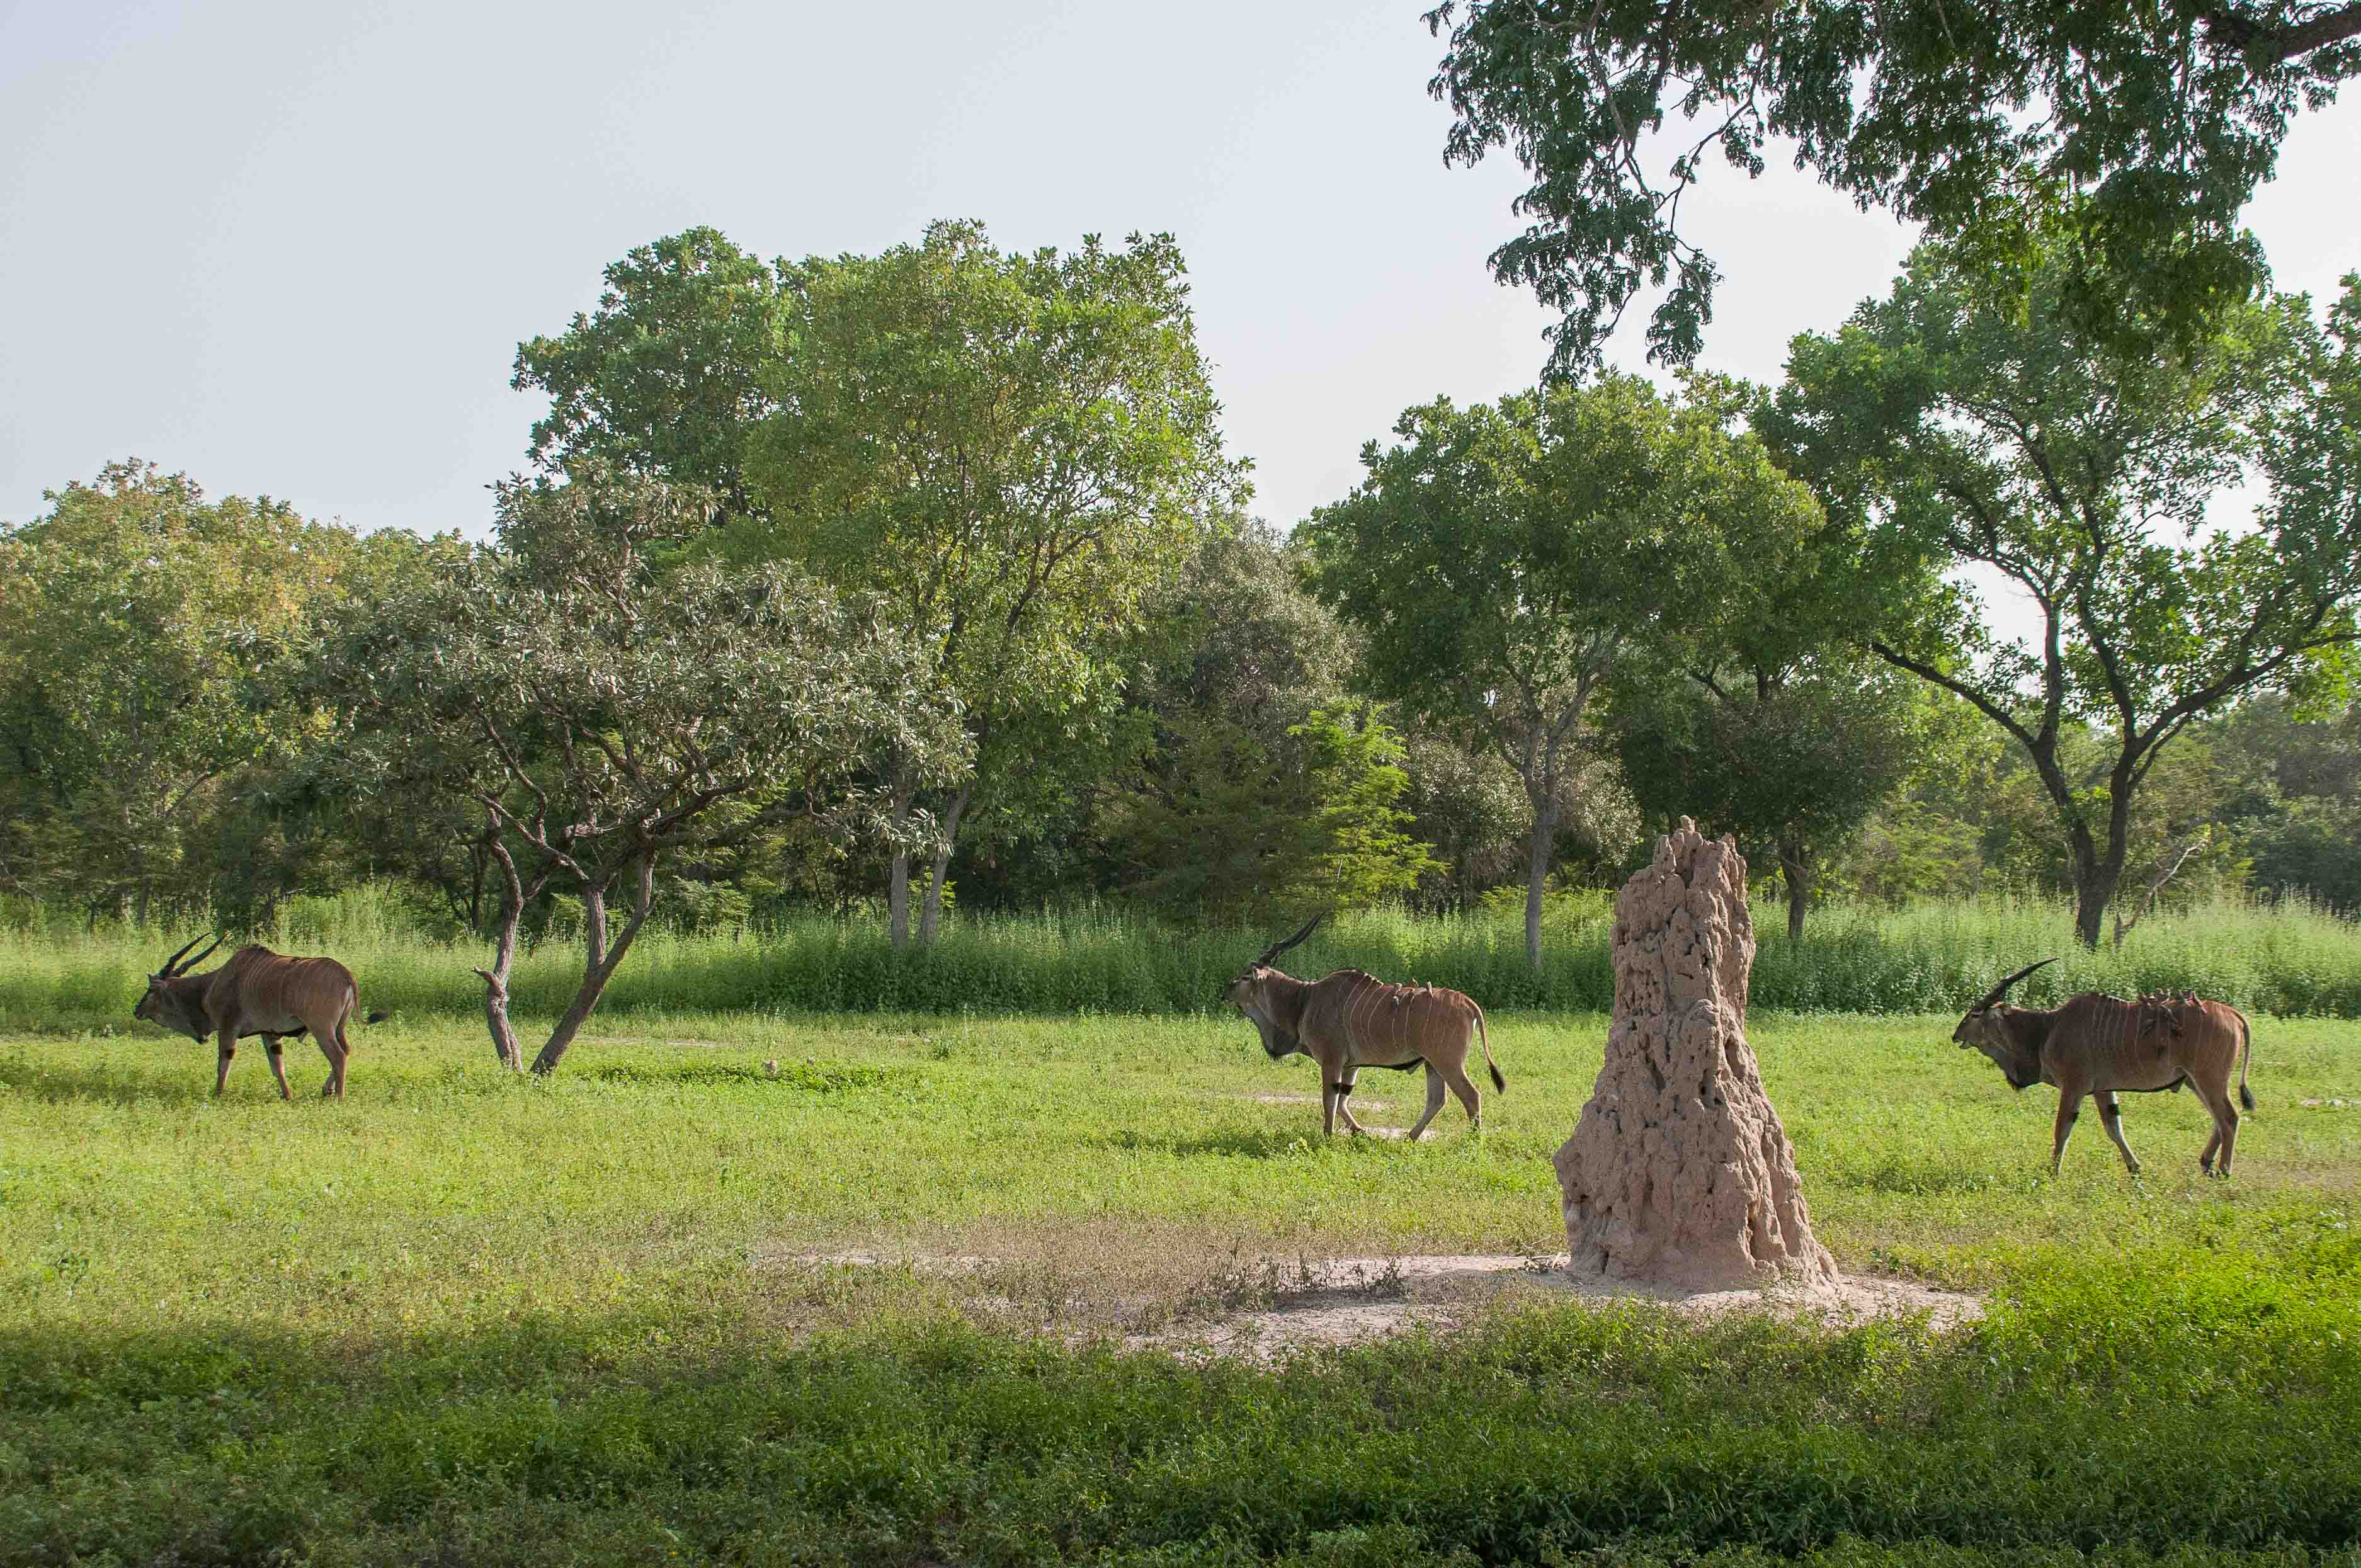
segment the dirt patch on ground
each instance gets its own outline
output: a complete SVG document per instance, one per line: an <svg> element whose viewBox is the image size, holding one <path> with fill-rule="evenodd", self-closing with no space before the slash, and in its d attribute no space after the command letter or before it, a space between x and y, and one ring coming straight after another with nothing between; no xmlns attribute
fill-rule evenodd
<svg viewBox="0 0 2361 1568"><path fill-rule="evenodd" d="M872 1249L804 1250L783 1247L757 1255L755 1266L796 1272L888 1276L946 1293L942 1303L1011 1330L1078 1339L1111 1335L1129 1348L1162 1350L1187 1356L1240 1356L1267 1361L1301 1351L1363 1343L1421 1325L1447 1332L1495 1307L1562 1300L1599 1304L1648 1300L1700 1319L1734 1312L1766 1312L1839 1328L1869 1320L1924 1314L1939 1332L1982 1317L1982 1304L1972 1296L1875 1277L1844 1277L1832 1285L1707 1291L1640 1285L1569 1272L1565 1256L1505 1255L1372 1256L1317 1259L1231 1254L1187 1261L1168 1253L1164 1267L1115 1268L1103 1277L1057 1258Z"/></svg>
<svg viewBox="0 0 2361 1568"><path fill-rule="evenodd" d="M1447 1330L1485 1306L1506 1300L1577 1299L1603 1304L1638 1299L1660 1302L1682 1313L1703 1317L1752 1310L1816 1320L1838 1328L1872 1319L1927 1313L1933 1327L1943 1332L1983 1315L1976 1298L1893 1279L1845 1277L1833 1285L1746 1290L1684 1291L1568 1273L1565 1256L1542 1258L1508 1255L1348 1258L1312 1265L1310 1285L1290 1301L1268 1310L1244 1313L1200 1330L1185 1326L1159 1334L1129 1336L1126 1343L1139 1346L1268 1359L1301 1349L1360 1343L1422 1323Z"/></svg>

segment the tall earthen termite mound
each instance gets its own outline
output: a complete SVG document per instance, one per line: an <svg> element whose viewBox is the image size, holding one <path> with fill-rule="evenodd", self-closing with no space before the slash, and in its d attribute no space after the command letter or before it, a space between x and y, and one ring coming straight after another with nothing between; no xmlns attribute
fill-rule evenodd
<svg viewBox="0 0 2361 1568"><path fill-rule="evenodd" d="M1756 948L1746 897L1746 864L1730 839L1708 842L1685 817L1675 832L1658 840L1653 863L1630 880L1618 897L1612 946L1616 996L1605 1061L1576 1130L1556 1155L1573 1271L1703 1291L1784 1282L1807 1287L1832 1286L1839 1277L1829 1254L1813 1236L1789 1140L1764 1091L1744 1030L1750 971Z"/></svg>

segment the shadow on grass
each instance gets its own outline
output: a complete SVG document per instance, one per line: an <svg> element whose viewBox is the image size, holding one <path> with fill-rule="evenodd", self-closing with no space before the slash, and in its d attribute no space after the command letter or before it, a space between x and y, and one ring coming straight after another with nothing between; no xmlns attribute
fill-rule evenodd
<svg viewBox="0 0 2361 1568"><path fill-rule="evenodd" d="M127 1074L119 1068L103 1065L82 1068L38 1068L20 1060L0 1060L0 1091L50 1103L97 1102L118 1104L192 1104L212 1099L211 1071L214 1061L208 1052L201 1064L192 1057L184 1073L176 1066L159 1060L153 1076ZM277 1099L276 1085L269 1086L269 1098ZM235 1082L228 1092L236 1095Z"/></svg>
<svg viewBox="0 0 2361 1568"><path fill-rule="evenodd" d="M1212 1156L1262 1159L1300 1157L1326 1150L1366 1152L1390 1147L1399 1140L1349 1135L1341 1132L1331 1138L1321 1134L1316 1124L1301 1131L1290 1131L1234 1127L1181 1136L1172 1136L1122 1131L1084 1141L1096 1146L1131 1153L1155 1153L1180 1158Z"/></svg>
<svg viewBox="0 0 2361 1568"><path fill-rule="evenodd" d="M788 1062L762 1065L692 1061L676 1063L615 1062L600 1064L582 1070L578 1076L590 1080L639 1087L750 1085L811 1094L836 1094L866 1091L907 1091L918 1084L918 1075L907 1069L844 1063Z"/></svg>
<svg viewBox="0 0 2361 1568"><path fill-rule="evenodd" d="M1989 1191L2005 1186L2023 1186L2023 1179L2006 1182L1995 1172L1968 1169L1929 1159L1891 1158L1873 1165L1834 1169L1822 1166L1816 1178L1839 1186L1876 1192L1924 1196Z"/></svg>

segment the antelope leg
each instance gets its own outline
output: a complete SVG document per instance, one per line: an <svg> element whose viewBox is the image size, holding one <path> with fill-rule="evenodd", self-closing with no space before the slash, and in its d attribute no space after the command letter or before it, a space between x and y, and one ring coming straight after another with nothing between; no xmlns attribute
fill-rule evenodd
<svg viewBox="0 0 2361 1568"><path fill-rule="evenodd" d="M1443 1077L1431 1063L1424 1069L1425 1091L1425 1109L1408 1135L1410 1141L1415 1141L1421 1136L1444 1104L1446 1087Z"/></svg>
<svg viewBox="0 0 2361 1568"><path fill-rule="evenodd" d="M2063 1154L2078 1117L2081 1093L2070 1093L2061 1089L2055 1124L2052 1166L2053 1177L2060 1173Z"/></svg>
<svg viewBox="0 0 2361 1568"><path fill-rule="evenodd" d="M282 1043L280 1036L265 1034L263 1038L268 1062L284 1102L291 1098L284 1069Z"/></svg>
<svg viewBox="0 0 2361 1568"><path fill-rule="evenodd" d="M1357 1068L1348 1068L1342 1072L1336 1084L1336 1110L1349 1131L1356 1135L1365 1134L1366 1130L1349 1112L1348 1100L1355 1088L1357 1076Z"/></svg>
<svg viewBox="0 0 2361 1568"><path fill-rule="evenodd" d="M2119 1110L2115 1096L2112 1091L2100 1091L2094 1096L2104 1129L2120 1151L2130 1173L2136 1176L2141 1172L2140 1164L2126 1142L2121 1127Z"/></svg>
<svg viewBox="0 0 2361 1568"><path fill-rule="evenodd" d="M2200 1156L2201 1169L2208 1176L2215 1175L2215 1155L2224 1144L2224 1102L2226 1098L2226 1082L2224 1095L2218 1098L2198 1076L2191 1074L2186 1079L2190 1089L2208 1113L2213 1124L2212 1135Z"/></svg>
<svg viewBox="0 0 2361 1568"><path fill-rule="evenodd" d="M226 1028L221 1032L217 1046L217 1072L214 1094L217 1098L224 1092L227 1072L235 1054L235 1037Z"/></svg>

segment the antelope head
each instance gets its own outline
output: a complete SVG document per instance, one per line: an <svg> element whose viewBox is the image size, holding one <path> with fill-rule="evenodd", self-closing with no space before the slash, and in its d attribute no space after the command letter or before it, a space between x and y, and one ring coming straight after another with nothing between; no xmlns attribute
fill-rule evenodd
<svg viewBox="0 0 2361 1568"><path fill-rule="evenodd" d="M2040 1080L2041 1069L2038 1048L2011 1026L2011 1014L2017 1011L2004 1006L2004 998L2012 986L2036 970L2056 961L2055 958L2036 962L2004 978L1965 1013L1952 1037L1961 1049L1977 1048L2000 1068L2012 1088L2021 1091Z"/></svg>
<svg viewBox="0 0 2361 1568"><path fill-rule="evenodd" d="M202 937L192 940L170 957L160 970L150 975L146 993L135 1008L135 1020L153 1023L202 1042L208 1032L198 1015L202 1011L194 987L174 984L220 946L220 938L193 957L188 956Z"/></svg>
<svg viewBox="0 0 2361 1568"><path fill-rule="evenodd" d="M1301 1047L1292 1030L1279 1025L1271 1003L1270 981L1277 972L1272 967L1274 959L1306 939L1320 922L1317 916L1293 935L1269 946L1226 987L1221 1000L1235 1007L1257 1025L1266 1052L1274 1059L1285 1058Z"/></svg>

